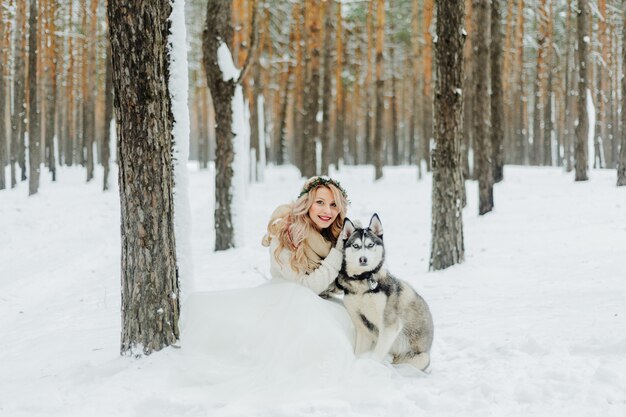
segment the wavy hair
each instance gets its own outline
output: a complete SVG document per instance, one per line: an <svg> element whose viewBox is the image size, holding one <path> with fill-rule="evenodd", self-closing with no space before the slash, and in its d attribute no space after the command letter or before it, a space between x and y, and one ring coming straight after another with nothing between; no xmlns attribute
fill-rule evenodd
<svg viewBox="0 0 626 417"><path fill-rule="evenodd" d="M341 232L347 211L348 201L343 191L330 183L311 188L311 189L291 203L279 206L272 214L267 227L267 234L263 237L263 246L269 246L272 239L278 239L278 246L274 253L275 259L280 262L279 255L285 247L291 252L290 265L292 269L299 272L303 271L308 272L308 264L305 252L306 238L313 233L319 233L308 213L315 200L315 193L318 188L325 187L331 191L338 210L338 214L335 220L329 227L322 230L321 235L327 240L334 244ZM318 177L312 177L304 184L304 189Z"/></svg>

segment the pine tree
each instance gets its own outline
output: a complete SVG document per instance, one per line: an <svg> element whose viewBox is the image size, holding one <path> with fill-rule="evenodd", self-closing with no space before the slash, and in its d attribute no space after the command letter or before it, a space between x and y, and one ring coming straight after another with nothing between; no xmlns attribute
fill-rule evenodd
<svg viewBox="0 0 626 417"><path fill-rule="evenodd" d="M434 101L435 133L435 147L433 151L432 226L430 270L440 270L461 262L464 258L464 250L462 216L462 192L463 184L460 149L462 130L463 97L461 93L463 83L464 47L465 37L462 30L464 18L464 1L453 2L446 0L437 0L437 16L436 20L437 40L435 47L435 69L436 73Z"/></svg>
<svg viewBox="0 0 626 417"><path fill-rule="evenodd" d="M119 162L119 186L121 206L122 266L121 271L122 293L122 326L121 353L139 355L152 353L176 342L179 336L179 290L174 229L172 136L173 120L168 82L170 69L167 43L171 23L169 19L172 7L170 0L108 0L107 7L113 69Z"/></svg>

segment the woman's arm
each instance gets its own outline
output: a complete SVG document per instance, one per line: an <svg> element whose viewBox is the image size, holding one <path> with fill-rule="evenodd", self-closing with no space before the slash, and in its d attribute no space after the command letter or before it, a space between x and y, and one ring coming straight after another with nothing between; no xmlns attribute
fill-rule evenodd
<svg viewBox="0 0 626 417"><path fill-rule="evenodd" d="M343 254L338 250L333 248L325 259L321 261L321 265L316 269L310 273L303 273L293 270L290 265L291 252L285 249L282 250L279 256L280 262L275 259L274 252L277 246L274 239L270 247L271 270L272 276L283 278L289 281L295 282L306 287L319 294L328 288L328 287L338 275L343 259Z"/></svg>

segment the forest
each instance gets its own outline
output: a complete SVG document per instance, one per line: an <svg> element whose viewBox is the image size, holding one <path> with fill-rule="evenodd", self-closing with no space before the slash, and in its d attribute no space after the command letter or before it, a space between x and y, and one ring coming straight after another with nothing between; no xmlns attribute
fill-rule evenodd
<svg viewBox="0 0 626 417"><path fill-rule="evenodd" d="M623 258L626 159L626 0L0 0L0 325L0 415L23 416L393 416L398 415L623 416L626 399L626 354ZM351 322L341 297L327 301L309 287L276 279L271 247L263 247L283 203L292 211L280 220L291 226L297 200L308 200L306 184L313 178L340 191L351 222L377 218L384 226L383 258L367 279L370 292L392 298L391 290L375 280L378 273L392 274L416 291L430 307L432 349L425 369L383 360L355 352L353 329L361 323L380 340L382 332L359 311L361 321ZM339 225L336 236L317 228L326 254L315 254L319 269L336 257L335 276L346 273L345 236ZM298 250L288 226L286 252ZM312 199L303 217L314 223ZM382 225L376 225L378 244L383 241ZM305 284L312 270L297 276Z"/></svg>
<svg viewBox="0 0 626 417"><path fill-rule="evenodd" d="M247 59L250 67L241 81L249 110L250 135L249 146L257 165L294 163L305 176L328 172L328 166L367 164L386 165L417 164L421 173L430 169L434 137L433 120L435 21L434 0L348 1L296 1L234 0L228 21L231 32L229 42L235 65L242 67ZM580 115L580 52L588 64L584 80L594 112L593 145L588 156L591 167L616 169L620 162L623 28L622 3L609 0L587 1L514 0L489 2L492 8L486 15L491 25L479 18L480 2L466 1L464 23L463 119L461 149L464 179L476 178L481 139L475 128L476 87L485 73L487 85L478 88L490 92L492 106L487 106L496 182L501 179L502 164L562 166L569 171L575 166L575 128ZM0 171L0 190L28 179L30 193L36 192L40 165L54 178L57 166L83 165L87 182L92 179L94 166L101 166L108 173L111 153L112 89L105 0L3 0L0 10L0 47L3 78L0 111L6 118L0 133L0 159L9 172ZM202 59L202 33L206 24L206 2L193 0L186 2L186 12L189 76L190 158L205 166L216 157L215 113ZM475 48L476 36L486 35L487 50ZM104 174L104 190L111 179Z"/></svg>

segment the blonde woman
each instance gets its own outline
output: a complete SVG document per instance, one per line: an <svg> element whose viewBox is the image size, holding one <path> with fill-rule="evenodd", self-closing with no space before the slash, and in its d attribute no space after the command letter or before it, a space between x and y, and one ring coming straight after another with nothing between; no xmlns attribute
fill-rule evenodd
<svg viewBox="0 0 626 417"><path fill-rule="evenodd" d="M273 278L297 283L320 295L337 276L341 267L343 254L343 240L341 234L348 203L346 191L333 179L318 176L308 180L296 200L290 204L279 206L272 215L268 227L268 231L262 243L270 248L270 272Z"/></svg>
<svg viewBox="0 0 626 417"><path fill-rule="evenodd" d="M263 398L266 394L280 392L282 398L289 398L289 391L312 393L340 380L350 373L356 359L354 355L354 327L346 310L340 300L325 300L319 296L338 275L343 259L342 229L348 202L346 192L337 181L326 177L313 177L294 193L295 201L278 207L271 216L262 244L269 248L269 270L273 280L255 287L231 290L193 293L188 299L183 309L181 344L193 361L185 366L185 371L194 381L205 380L216 390L209 396L226 400L234 396L238 399L250 396L252 400Z"/></svg>

